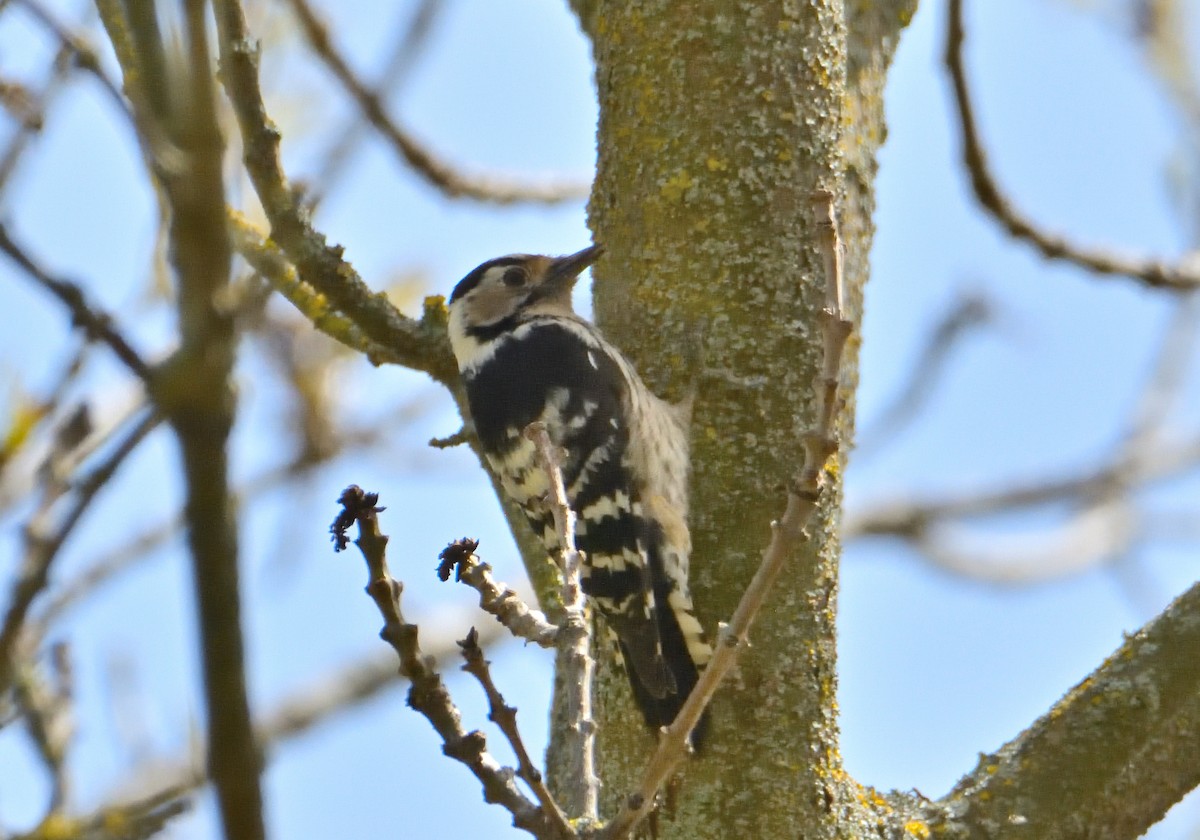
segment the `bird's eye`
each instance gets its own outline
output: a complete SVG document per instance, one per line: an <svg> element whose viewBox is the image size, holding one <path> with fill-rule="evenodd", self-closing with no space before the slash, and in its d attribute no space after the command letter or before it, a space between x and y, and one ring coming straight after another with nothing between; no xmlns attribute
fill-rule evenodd
<svg viewBox="0 0 1200 840"><path fill-rule="evenodd" d="M502 277L502 281L506 286L513 287L519 287L524 285L528 279L528 273L524 268L518 267L512 267L505 271Z"/></svg>

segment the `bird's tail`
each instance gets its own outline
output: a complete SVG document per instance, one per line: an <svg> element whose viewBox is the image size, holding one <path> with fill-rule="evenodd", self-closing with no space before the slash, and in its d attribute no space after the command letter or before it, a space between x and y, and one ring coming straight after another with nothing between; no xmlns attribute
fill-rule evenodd
<svg viewBox="0 0 1200 840"><path fill-rule="evenodd" d="M685 578L670 574L669 570L680 569L686 574L686 558L674 557L672 548L653 538L647 559L650 575L652 628L644 628L634 637L615 626L622 657L629 676L634 697L649 727L656 731L674 721L712 655L712 650L705 638L701 624L696 618ZM699 747L707 727L707 713L698 722L691 735L692 745ZM656 663L647 661L644 642L647 635L655 636Z"/></svg>

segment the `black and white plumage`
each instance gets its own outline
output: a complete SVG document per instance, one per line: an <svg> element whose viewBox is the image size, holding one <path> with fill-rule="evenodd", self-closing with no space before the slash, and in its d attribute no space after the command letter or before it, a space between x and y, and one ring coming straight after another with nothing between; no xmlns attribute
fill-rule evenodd
<svg viewBox="0 0 1200 840"><path fill-rule="evenodd" d="M553 443L563 452L562 473L569 500L577 517L576 544L585 555L581 586L616 637L635 697L650 727L670 724L712 653L693 611L688 584L689 535L687 526L689 453L684 412L653 395L624 356L573 310L570 294L579 274L598 259L603 249L595 246L562 258L516 254L485 262L461 280L451 294L449 330L479 441L506 494L520 506L552 556L561 550L546 498L550 485L523 430L535 420L545 423Z"/></svg>

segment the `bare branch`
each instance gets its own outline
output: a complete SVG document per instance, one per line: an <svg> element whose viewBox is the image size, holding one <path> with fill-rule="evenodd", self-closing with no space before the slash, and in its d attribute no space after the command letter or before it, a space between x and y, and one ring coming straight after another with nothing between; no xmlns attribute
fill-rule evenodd
<svg viewBox="0 0 1200 840"><path fill-rule="evenodd" d="M439 556L438 577L445 582L453 569L456 580L469 586L479 592L479 608L492 615L515 636L546 648L555 646L560 628L548 622L544 614L526 604L514 590L493 578L490 565L481 561L475 554L479 542L466 538L452 542Z"/></svg>
<svg viewBox="0 0 1200 840"><path fill-rule="evenodd" d="M344 532L353 524L358 524L359 536L355 542L367 562L369 578L367 589L385 622L380 636L393 647L401 662L401 673L412 681L408 699L409 705L428 719L444 742L443 753L467 766L482 784L486 801L499 804L512 814L514 826L539 837L559 837L541 808L525 796L516 786L512 769L503 767L486 751L486 737L480 731L466 732L462 726L461 715L430 659L420 651L417 626L406 622L400 604L403 584L391 577L386 560L387 536L379 532L377 496L352 485L345 490L338 502L344 507L331 528L338 551L349 542Z"/></svg>
<svg viewBox="0 0 1200 840"><path fill-rule="evenodd" d="M445 333L445 310L439 300L430 303L419 323L400 314L384 296L373 293L344 259L341 246L330 246L322 235L312 228L283 172L280 160L280 135L267 116L258 79L258 48L247 30L244 12L238 0L214 0L220 44L221 78L236 113L242 136L245 166L271 225L271 239L279 244L295 266L302 281L329 299L334 308L348 316L374 344L391 349L405 366L426 372L437 381L453 386L458 382L457 370Z"/></svg>
<svg viewBox="0 0 1200 840"><path fill-rule="evenodd" d="M564 753L572 764L566 773L576 784L568 791L573 795L567 805L569 813L590 825L599 822L599 782L595 769L595 724L592 709L592 697L595 663L591 653L592 640L581 587L582 555L575 543L575 514L568 501L558 457L544 422L534 422L524 430L524 435L535 444L540 467L546 472L550 491L549 502L561 551L563 625L559 630L557 659L562 672L559 676L563 686L566 730L563 737Z"/></svg>
<svg viewBox="0 0 1200 840"><path fill-rule="evenodd" d="M286 299L317 329L349 348L365 355L372 364L394 363L403 364L405 358L387 346L372 341L354 321L331 308L327 299L301 280L295 268L277 248L239 213L230 209L228 216L234 247L269 284Z"/></svg>
<svg viewBox="0 0 1200 840"><path fill-rule="evenodd" d="M262 762L254 737L247 693L241 617L237 517L229 486L228 444L236 398L232 385L236 332L228 297L232 254L226 223L223 177L223 140L219 131L203 0L186 2L181 45L167 51L152 5L129 3L125 8L140 67L140 94L134 99L141 125L156 126L173 154L157 158L157 173L170 210L171 255L178 284L177 299L181 341L178 353L156 379L152 394L175 431L183 459L189 546L198 619L204 691L208 722L208 771L214 785L224 833L231 840L263 840L265 833L260 777Z"/></svg>
<svg viewBox="0 0 1200 840"><path fill-rule="evenodd" d="M126 459L158 424L161 418L153 412L146 412L109 456L78 482L73 503L55 527L51 525L49 507L25 529L26 549L24 561L14 583L7 611L0 629L0 691L10 683L16 647L32 602L48 583L50 567L60 550L100 490L107 485Z"/></svg>
<svg viewBox="0 0 1200 840"><path fill-rule="evenodd" d="M189 805L184 793L176 790L165 790L135 802L106 806L90 814L77 818L57 816L53 822L52 833L44 830L45 824L26 834L11 836L9 840L46 840L48 836L68 837L74 840L147 840L160 834L170 820L185 812Z"/></svg>
<svg viewBox="0 0 1200 840"><path fill-rule="evenodd" d="M817 418L814 430L804 437L805 461L790 487L784 516L772 525L773 535L757 572L744 593L728 624L720 626L713 656L673 723L666 728L645 770L637 791L628 796L618 814L600 835L606 840L619 840L630 836L639 823L650 813L659 790L687 754L689 734L733 666L740 650L748 644L750 629L772 587L795 548L807 538L804 530L820 498L825 464L838 451L832 425L841 403L838 392L842 352L853 325L843 316L842 249L831 193L819 190L813 197L826 276L826 306L822 313L824 349L822 369L814 383L817 399Z"/></svg>
<svg viewBox="0 0 1200 840"><path fill-rule="evenodd" d="M464 197L502 204L522 202L557 203L581 199L587 195L589 185L584 183L548 184L524 184L495 176L465 175L438 158L389 117L380 98L362 82L332 45L328 32L305 0L288 0L313 51L357 103L370 123L386 138L400 157L425 180L449 197Z"/></svg>
<svg viewBox="0 0 1200 840"><path fill-rule="evenodd" d="M1192 349L1195 345L1197 328L1200 324L1200 293L1181 295L1174 307L1169 325L1163 334L1151 371L1132 410L1123 449L1131 457L1136 453L1153 446L1163 430L1163 426L1186 386L1187 375L1194 361Z"/></svg>
<svg viewBox="0 0 1200 840"><path fill-rule="evenodd" d="M1160 260L1128 257L1109 251L1084 248L1062 237L1046 233L1019 211L1003 193L991 173L976 125L962 57L964 34L962 0L950 0L949 4L945 54L945 61L951 77L963 140L963 157L977 200L1013 237L1030 242L1045 258L1064 260L1101 275L1126 276L1153 288L1190 289L1200 286L1200 275L1191 265L1170 265Z"/></svg>
<svg viewBox="0 0 1200 840"><path fill-rule="evenodd" d="M36 666L17 668L13 678L14 698L39 755L52 779L52 789L49 814L59 814L68 802L70 783L65 760L68 747L75 734L75 725L72 702L74 691L74 679L69 647L61 642L54 645L50 652L48 669Z"/></svg>
<svg viewBox="0 0 1200 840"><path fill-rule="evenodd" d="M4 224L0 222L0 249L20 268L30 277L60 300L71 313L74 325L83 329L90 340L99 341L108 346L123 364L150 387L153 374L150 367L118 330L110 316L89 303L81 287L70 281L52 276L34 262L24 249L13 240Z"/></svg>
<svg viewBox="0 0 1200 840"><path fill-rule="evenodd" d="M375 96L382 100L404 83L427 42L436 21L447 6L442 0L422 0L415 11L411 13L403 30L395 40L394 46L375 84ZM313 206L318 205L331 190L369 129L361 113L356 113L348 121L337 139L323 156L319 171L310 179L306 197Z"/></svg>
<svg viewBox="0 0 1200 840"><path fill-rule="evenodd" d="M848 514L843 523L843 537L888 536L906 540L928 560L944 571L994 584L1013 585L1036 583L1068 576L1120 558L1140 539L1156 535L1138 511L1133 493L1154 483L1193 472L1200 463L1200 436L1180 441L1163 440L1163 428L1190 368L1196 323L1200 316L1200 297L1181 294L1151 371L1130 414L1124 436L1113 453L1097 466L1083 472L1041 476L975 492L959 492L932 497L910 490L892 502L878 503ZM971 539L962 521L1066 503L1074 508L1063 522L1038 529L1037 536Z"/></svg>
<svg viewBox="0 0 1200 840"><path fill-rule="evenodd" d="M45 604L26 625L26 638L20 643L31 649L36 648L55 622L67 611L95 592L100 587L146 558L151 553L179 535L186 527L186 511L180 510L161 521L132 536L125 542L98 556L89 567L64 582L46 597ZM284 486L290 481L300 479L328 461L322 458L313 458L308 452L301 452L296 457L263 471L247 480L233 495L233 503L238 510L244 505ZM345 432L335 450L341 453L377 442L384 429L378 426Z"/></svg>
<svg viewBox="0 0 1200 840"><path fill-rule="evenodd" d="M513 750L518 762L516 773L533 791L547 819L562 837L572 837L574 832L545 783L543 774L532 762L516 722L517 708L508 705L492 679L489 662L479 644L477 631L473 627L466 638L458 643L465 661L463 670L476 678L483 688L489 704L489 720L493 721L503 733Z"/></svg>
<svg viewBox="0 0 1200 840"><path fill-rule="evenodd" d="M977 767L938 803L930 825L935 836L995 836L983 826L1014 825L1036 827L1031 837L1086 837L1090 840L1122 840L1140 835L1200 781L1200 671L1194 667L1194 651L1200 648L1200 585L1196 585L1125 643L1036 723L994 754L982 756Z"/></svg>
<svg viewBox="0 0 1200 840"><path fill-rule="evenodd" d="M897 435L915 419L937 385L948 362L968 335L993 321L995 317L994 304L979 291L969 291L959 295L925 338L925 343L898 393L865 430L859 433L855 448L855 458L859 459L896 439Z"/></svg>
<svg viewBox="0 0 1200 840"><path fill-rule="evenodd" d="M33 0L16 0L17 4L24 8L46 29L59 41L61 47L73 54L75 64L93 76L101 86L110 101L124 117L132 119L132 115L118 86L107 74L96 51L83 37L73 32L53 16L47 8Z"/></svg>
<svg viewBox="0 0 1200 840"><path fill-rule="evenodd" d="M908 537L920 534L937 523L952 519L975 517L1030 508L1047 504L1109 495L1116 491L1169 478L1200 463L1200 437L1137 451L1131 456L1121 453L1108 462L1087 471L1026 479L1008 486L922 499L915 490L902 500L876 504L847 517L843 528L845 537L882 536Z"/></svg>

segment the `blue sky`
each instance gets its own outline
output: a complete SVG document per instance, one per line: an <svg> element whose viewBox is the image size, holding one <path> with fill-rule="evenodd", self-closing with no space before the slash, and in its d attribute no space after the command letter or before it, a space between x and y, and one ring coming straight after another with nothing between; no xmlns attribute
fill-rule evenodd
<svg viewBox="0 0 1200 840"><path fill-rule="evenodd" d="M927 331L961 289L980 289L998 303L1000 324L964 342L919 422L851 465L846 482L850 507L915 488L947 490L1085 464L1111 450L1171 313L1168 297L1044 262L976 212L960 165L941 53L942 3L925 2L902 41L888 90L889 140L881 155L876 241L866 305L859 418L866 429L902 383ZM891 543L852 544L845 559L839 618L843 747L848 770L865 783L940 795L985 752L1014 736L1196 577L1200 567L1190 546L1149 544L1122 565L1037 587L992 588L935 571L914 552ZM376 416L415 392L435 404L379 458L340 460L291 495L266 497L242 524L253 700L261 710L329 669L376 649L378 623L355 556L330 554L324 531L340 488L351 481L381 491L409 611L431 629L460 621L470 593L435 585L431 570L438 550L466 530L482 540L487 560L509 581L521 577L503 522L477 464L465 452L422 453L422 441L458 428L451 405L423 376L352 362L339 390L346 414ZM1183 153L1173 112L1113 13L1090 14L1077 4L1017 0L1004 4L969 3L968 63L981 125L999 179L1032 216L1081 240L1178 257L1189 241L1170 198L1167 175ZM418 69L392 100L393 111L447 158L490 170L588 177L594 160L595 107L587 45L561 0L450 0ZM484 805L467 771L443 758L432 731L394 689L366 706L280 748L266 777L269 817L277 837L507 836L505 813ZM79 665L81 737L72 755L82 806L97 802L143 753L175 755L200 719L186 560L176 543L70 616L63 627ZM15 231L53 270L78 277L106 307L143 310L133 331L144 348L165 349L172 323L147 301L155 212L130 135L89 81L79 81L58 101L46 134L0 209ZM354 161L346 186L323 206L317 221L373 286L415 271L429 293L446 293L463 273L486 258L513 251L569 253L589 241L582 205L494 210L468 202L446 202L401 167L387 148L371 141ZM161 432L140 451L70 545L55 573L67 579L146 517L167 516L180 499L171 440ZM266 39L264 77L294 91L268 103L283 131L288 171L303 178L343 117L327 78L273 27L257 22ZM65 320L53 304L0 263L0 299L10 315L0 333L0 410L10 383L42 388L57 370ZM234 449L238 476L249 477L286 456L275 412L280 395L251 349L240 372L241 418ZM544 653L509 645L494 653L495 671L532 742L543 744L550 664ZM338 5L335 31L368 77L408 5L358 1ZM0 733L0 820L19 829L37 817L45 791L20 738ZM39 31L10 9L0 20L0 73L18 76L44 64L47 46ZM116 366L101 360L88 370L87 390L114 402L130 388ZM448 679L470 725L485 725L480 693L447 665ZM1200 821L1200 805L1188 801L1149 837L1186 838ZM172 833L179 838L217 837L211 803L207 800ZM1019 538L1042 521L1015 517L982 533L987 541ZM1194 376L1170 426L1183 433L1197 424ZM1155 501L1185 510L1197 490L1192 480L1156 492ZM0 533L0 575L9 576L18 543L11 518ZM113 701L113 673L132 673L133 699ZM79 4L55 3L69 17Z"/></svg>

